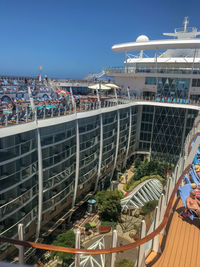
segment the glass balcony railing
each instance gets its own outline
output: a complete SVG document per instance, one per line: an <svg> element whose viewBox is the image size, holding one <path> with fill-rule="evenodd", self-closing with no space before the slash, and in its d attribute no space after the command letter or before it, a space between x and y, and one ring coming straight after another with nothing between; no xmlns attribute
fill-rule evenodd
<svg viewBox="0 0 200 267"><path fill-rule="evenodd" d="M191 68L154 68L144 67L140 68L132 67L114 67L110 68L104 68L103 70L105 73L107 75L115 73L125 73L129 74L144 73L151 73L172 74L200 74L200 69L198 68L193 69Z"/></svg>
<svg viewBox="0 0 200 267"><path fill-rule="evenodd" d="M68 193L71 193L73 189L73 183L71 183L68 187L64 189L60 192L58 193L50 199L44 202L43 205L43 213L50 209L54 208L54 206L58 204L70 194Z"/></svg>
<svg viewBox="0 0 200 267"><path fill-rule="evenodd" d="M1 237L1 235L9 238L13 238L17 237L18 231L18 224L21 223L26 227L28 227L32 221L36 218L37 214L37 207L35 208L30 212L26 215L13 225L10 227L6 229L6 226L3 226L0 234Z"/></svg>
<svg viewBox="0 0 200 267"><path fill-rule="evenodd" d="M26 180L28 178L30 178L37 173L37 163L34 163L19 171L9 175L10 174L5 174L0 176L1 187L0 192L1 193L5 190L9 190L11 186L12 187L17 185L15 184L19 184Z"/></svg>
<svg viewBox="0 0 200 267"><path fill-rule="evenodd" d="M50 178L46 181L44 181L44 192L58 185L62 182L66 180L72 173L73 171L71 165L70 167L59 173Z"/></svg>
<svg viewBox="0 0 200 267"><path fill-rule="evenodd" d="M14 213L19 209L25 204L32 199L32 197L36 195L37 193L37 185L36 185L24 193L20 196L14 199L0 207L0 216L1 220L3 220L8 216L12 215L12 213Z"/></svg>

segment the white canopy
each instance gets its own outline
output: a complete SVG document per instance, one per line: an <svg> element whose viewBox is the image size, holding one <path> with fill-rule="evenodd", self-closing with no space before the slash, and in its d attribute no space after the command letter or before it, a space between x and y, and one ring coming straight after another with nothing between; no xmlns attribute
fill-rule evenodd
<svg viewBox="0 0 200 267"><path fill-rule="evenodd" d="M158 40L142 42L131 42L119 44L112 46L112 50L116 52L136 51L137 50L154 50L158 49L162 50L169 49L200 49L200 39L170 39L166 40Z"/></svg>
<svg viewBox="0 0 200 267"><path fill-rule="evenodd" d="M105 86L110 87L112 89L116 89L121 88L119 86L113 83L107 83L109 84L105 84Z"/></svg>
<svg viewBox="0 0 200 267"><path fill-rule="evenodd" d="M87 87L94 90L109 90L112 88L110 87L109 87L103 84L99 83L97 84L95 84L93 85Z"/></svg>

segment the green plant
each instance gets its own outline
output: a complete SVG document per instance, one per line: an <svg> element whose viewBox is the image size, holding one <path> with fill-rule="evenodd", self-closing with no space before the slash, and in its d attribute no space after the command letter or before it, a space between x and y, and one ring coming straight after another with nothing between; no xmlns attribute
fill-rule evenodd
<svg viewBox="0 0 200 267"><path fill-rule="evenodd" d="M90 224L87 222L87 224L86 222L84 226L87 232L89 230L92 228Z"/></svg>
<svg viewBox="0 0 200 267"><path fill-rule="evenodd" d="M145 204L142 208L143 212L144 210L144 215L148 214L155 209L158 204L158 201L156 200L152 200L154 201L150 201L146 203Z"/></svg>
<svg viewBox="0 0 200 267"><path fill-rule="evenodd" d="M134 167L137 168L140 166L141 162L140 158L136 158L134 162Z"/></svg>
<svg viewBox="0 0 200 267"><path fill-rule="evenodd" d="M116 180L120 183L123 179L123 176L121 176Z"/></svg>
<svg viewBox="0 0 200 267"><path fill-rule="evenodd" d="M67 247L75 248L75 235L73 231L68 231L68 232L58 235L55 240L54 240L52 244L56 246L60 246ZM63 262L63 264L67 264L71 263L71 262L74 258L74 254L70 253L67 253L54 251L52 252L51 253L51 257L54 258L56 256L59 260Z"/></svg>
<svg viewBox="0 0 200 267"><path fill-rule="evenodd" d="M142 177L150 175L159 175L164 178L168 177L167 176L167 170L173 166L167 162L163 161L153 160L148 162L148 160L146 160L142 162L139 163L139 161L137 158L135 161L135 167L137 166L136 171L135 169L134 174L129 181L129 183L132 183L134 181L140 180Z"/></svg>
<svg viewBox="0 0 200 267"><path fill-rule="evenodd" d="M133 180L131 184L131 182L127 184L127 188L126 186L127 191L132 191L136 186L145 181L150 179L154 179L155 178L159 180L163 185L164 187L165 182L165 178L164 180L161 176L157 175L152 175L148 176L145 176L143 177L139 180L135 181Z"/></svg>
<svg viewBox="0 0 200 267"><path fill-rule="evenodd" d="M123 197L123 193L120 191L101 191L97 193L96 197L98 209L100 213L100 216L103 221L117 221L118 217L121 213L121 208L120 201Z"/></svg>
<svg viewBox="0 0 200 267"><path fill-rule="evenodd" d="M122 260L116 262L116 267L133 267L134 266L134 262L130 260L126 259L122 259Z"/></svg>
<svg viewBox="0 0 200 267"><path fill-rule="evenodd" d="M101 221L101 225L106 226L116 227L117 223L115 222L105 221Z"/></svg>

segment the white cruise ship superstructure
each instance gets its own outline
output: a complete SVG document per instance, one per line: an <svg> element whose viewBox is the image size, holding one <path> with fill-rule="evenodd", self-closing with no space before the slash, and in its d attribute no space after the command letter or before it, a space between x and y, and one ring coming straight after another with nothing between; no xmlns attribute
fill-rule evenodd
<svg viewBox="0 0 200 267"><path fill-rule="evenodd" d="M115 171L120 171L126 164L127 160L138 154L151 158L165 159L169 162L175 163L182 152L185 139L191 129L200 109L198 99L200 92L200 39L194 38L200 33L196 30L188 31L186 20L183 31L176 31L171 35L179 39L156 41L150 41L144 36L139 38L137 42L112 46L115 52L125 51L126 57L124 68L105 69L106 75L114 78L115 82L123 88L116 98L101 102L94 106L86 104L76 109L75 104L67 110L59 107L43 107L30 111L24 111L25 121L19 121L2 123L0 130L0 229L1 235L11 238L16 237L18 224L23 222L25 229L25 239L32 237L36 239L42 236L49 226L57 223L60 217L68 218L76 207L95 191L103 189L111 180ZM0 259L4 259L14 248L4 244L0 246L1 253ZM159 55L158 50L154 58L145 58L145 51L150 49L167 51ZM127 52L139 50L139 57L130 57ZM122 93L128 89L128 97Z"/></svg>
<svg viewBox="0 0 200 267"><path fill-rule="evenodd" d="M200 39L196 38L200 33L196 28L187 28L188 20L186 16L183 29L175 29L174 33L164 33L165 36L173 37L173 39L155 40L150 40L147 36L143 35L139 36L135 42L124 43L115 45L111 48L115 52L124 52L125 56L124 67L116 68L105 68L106 75L114 78L115 82L125 90L129 87L133 94L143 96L149 96L168 97L186 99L193 99L198 100L200 95L200 82L199 77L200 73L199 69L200 63L200 51L199 49ZM152 56L148 56L149 53Z"/></svg>

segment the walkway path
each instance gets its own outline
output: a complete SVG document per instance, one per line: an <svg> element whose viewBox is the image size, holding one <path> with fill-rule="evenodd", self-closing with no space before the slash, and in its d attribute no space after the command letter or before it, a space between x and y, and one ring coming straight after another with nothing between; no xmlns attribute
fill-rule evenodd
<svg viewBox="0 0 200 267"><path fill-rule="evenodd" d="M118 190L121 190L125 195L126 193L125 189L124 191L124 186L126 183L126 178L125 180L126 175L126 171L122 176L123 177L122 181L118 184ZM132 172L133 166L133 164L127 172L128 173L128 177L127 181L131 180L129 179L135 174Z"/></svg>
<svg viewBox="0 0 200 267"><path fill-rule="evenodd" d="M155 253L151 253L149 257L148 257L146 261L148 267L152 266L159 267L176 267L180 266L183 267L187 267L191 266L196 267L200 266L199 253L200 243L200 239L199 220L192 221L188 220L183 220L178 216L183 207L182 201L179 200L171 221L170 227L166 234L166 239L164 247L161 255L157 255L157 258L152 256L156 256Z"/></svg>

